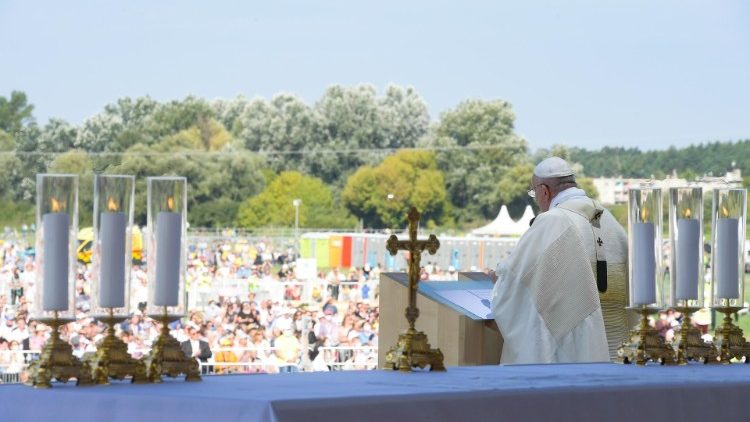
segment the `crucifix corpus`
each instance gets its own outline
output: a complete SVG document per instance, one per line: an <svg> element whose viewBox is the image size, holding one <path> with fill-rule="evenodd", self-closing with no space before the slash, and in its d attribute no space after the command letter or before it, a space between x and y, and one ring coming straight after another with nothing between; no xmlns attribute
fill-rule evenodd
<svg viewBox="0 0 750 422"><path fill-rule="evenodd" d="M409 251L409 266L408 270L409 290L409 304L406 310L405 315L410 327L405 332L399 335L397 346L389 351L386 355L386 360L384 369L408 372L417 367L424 369L428 364L431 371L445 371L442 352L438 349L431 349L425 334L415 329L415 322L420 313L416 305L416 300L421 268L420 264L422 251L426 249L431 254L435 254L441 244L433 233L427 240L417 240L417 229L420 218L420 214L414 206L408 213L409 227L409 240L398 240L397 236L391 235L387 242L386 247L390 255L396 255L399 250Z"/></svg>

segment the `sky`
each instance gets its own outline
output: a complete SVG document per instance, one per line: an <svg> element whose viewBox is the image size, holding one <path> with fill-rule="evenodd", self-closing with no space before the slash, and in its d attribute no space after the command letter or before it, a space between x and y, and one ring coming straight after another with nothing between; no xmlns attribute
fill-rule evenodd
<svg viewBox="0 0 750 422"><path fill-rule="evenodd" d="M0 1L0 96L8 96L12 90L26 91L39 123L56 116L77 125L119 98L148 95L163 102L193 94L206 98L269 97L284 91L297 94L312 105L330 85L373 84L381 94L389 84L414 87L423 97L434 121L466 99L501 99L511 103L516 114L516 131L527 140L532 150L559 144L594 149L609 146L637 147L648 150L708 142L750 139L750 1L643 0L459 1L392 0L366 1L337 0L211 1L8 1Z"/></svg>

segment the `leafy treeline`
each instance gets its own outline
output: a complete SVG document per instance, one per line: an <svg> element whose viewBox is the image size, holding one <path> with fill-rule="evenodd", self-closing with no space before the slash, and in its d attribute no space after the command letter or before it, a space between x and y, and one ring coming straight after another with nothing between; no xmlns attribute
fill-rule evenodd
<svg viewBox="0 0 750 422"><path fill-rule="evenodd" d="M686 148L678 149L674 147L664 150L642 152L636 148L608 147L593 151L573 147L570 152L571 157L575 162L583 163L588 176L648 178L653 177L659 179L674 172L679 176L691 180L698 176L707 175L721 176L731 169L733 164L742 171L743 175L750 173L750 139L732 143L716 142L690 146Z"/></svg>
<svg viewBox="0 0 750 422"><path fill-rule="evenodd" d="M508 204L512 214L518 216L531 201L526 194L534 162L554 153L576 162L579 170L588 175L645 176L669 171L722 174L735 159L741 168L747 164L750 141L733 144L710 144L686 149L651 152L613 148L594 151L556 147L530 154L526 141L514 133L514 115L509 103L498 100L466 100L432 120L422 97L413 88L390 86L380 94L370 85L332 86L312 105L291 94L279 94L270 99L237 97L229 100L207 100L192 96L177 101L159 102L149 97L121 98L78 125L54 118L42 124L33 119L33 108L24 93L16 91L0 99L0 216L0 225L33 221L36 173L75 173L81 175L80 192L81 225L91 224L93 174L102 173L136 175L136 222L145 224L146 176L185 175L189 183L189 221L193 227L292 227L295 217L294 199L302 199L298 214L301 228L380 228L402 226L407 208L413 205L421 209L426 225L463 228L474 227L496 217L500 204ZM583 180L584 188L592 190L591 184Z"/></svg>
<svg viewBox="0 0 750 422"><path fill-rule="evenodd" d="M529 163L527 143L514 133L514 115L509 104L502 101L468 100L441 115L438 121L432 121L423 98L413 89L390 85L381 95L369 84L351 87L333 86L311 105L292 94L279 94L270 99L237 97L233 99L209 101L191 96L179 101L159 102L149 97L119 99L77 126L57 118L42 124L33 119L33 108L24 93L15 91L8 98L0 97L0 210L12 215L25 214L32 220L36 173L48 172L81 174L80 203L82 224L90 224L93 174L100 173L137 175L136 222L145 223L145 177L163 175L184 175L189 181L189 220L193 227L290 227L294 221L293 199L302 199L299 214L301 227L381 228L402 225L407 207L414 204L422 210L427 224L451 226L482 222L496 215L502 194L497 181L514 166Z"/></svg>

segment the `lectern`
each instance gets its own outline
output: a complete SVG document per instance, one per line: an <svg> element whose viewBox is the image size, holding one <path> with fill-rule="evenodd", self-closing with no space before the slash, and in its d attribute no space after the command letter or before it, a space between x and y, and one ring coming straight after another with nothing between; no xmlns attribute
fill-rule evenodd
<svg viewBox="0 0 750 422"><path fill-rule="evenodd" d="M420 313L416 328L426 334L432 346L441 350L444 356L444 365L449 366L466 366L499 364L502 347L502 338L491 315L490 302L492 284L488 276L477 273L459 273L459 281L423 281L419 282L417 303ZM404 317L405 310L408 305L408 274L387 272L380 275L380 307L379 344L387 345L396 343L399 334L408 328L408 324ZM379 357L379 367L383 368L385 361L385 353L380 352Z"/></svg>

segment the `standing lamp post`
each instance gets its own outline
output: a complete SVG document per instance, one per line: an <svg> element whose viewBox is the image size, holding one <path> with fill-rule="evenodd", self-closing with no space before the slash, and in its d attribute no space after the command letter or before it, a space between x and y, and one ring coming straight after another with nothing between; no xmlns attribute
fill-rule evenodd
<svg viewBox="0 0 750 422"><path fill-rule="evenodd" d="M682 323L675 336L674 342L677 350L677 364L685 365L690 360L702 360L706 363L717 362L718 353L712 344L704 342L701 336L701 331L692 325L691 314L704 307L704 283L702 259L703 247L703 193L701 187L678 187L669 189L669 219L671 252L670 263L670 293L667 305L683 315Z"/></svg>
<svg viewBox="0 0 750 422"><path fill-rule="evenodd" d="M712 284L711 307L724 314L722 326L716 331L715 336L719 350L719 358L722 363L730 363L733 358L743 358L747 360L750 355L750 344L745 340L742 330L733 324L732 315L744 308L744 247L747 193L745 189L725 188L714 190L712 206Z"/></svg>
<svg viewBox="0 0 750 422"><path fill-rule="evenodd" d="M87 363L82 364L72 353L72 346L60 337L59 328L63 325L75 321L75 294L76 248L78 225L78 176L66 174L37 174L36 250L36 291L32 307L32 316L36 321L51 326L51 336L43 347L40 359L30 364L27 384L39 388L50 388L52 378L65 383L72 378L77 378L77 385L91 384L90 369Z"/></svg>
<svg viewBox="0 0 750 422"><path fill-rule="evenodd" d="M302 203L302 199L295 199L291 202L295 209L295 232L294 230L295 240L296 255L295 259L301 255L301 249L299 237L299 208Z"/></svg>

